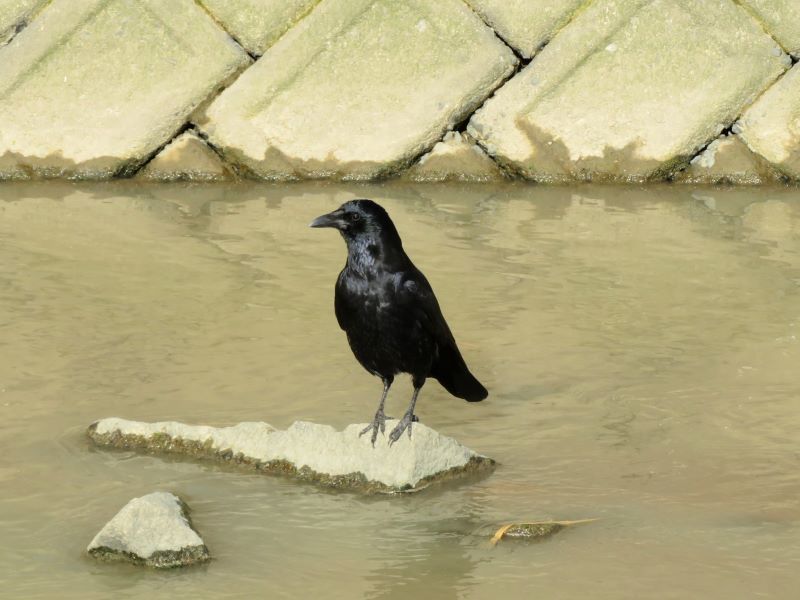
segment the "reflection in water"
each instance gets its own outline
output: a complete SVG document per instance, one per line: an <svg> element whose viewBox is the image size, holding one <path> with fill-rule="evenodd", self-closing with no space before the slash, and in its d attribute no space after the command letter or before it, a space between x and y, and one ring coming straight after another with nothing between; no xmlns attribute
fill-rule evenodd
<svg viewBox="0 0 800 600"><path fill-rule="evenodd" d="M487 598L545 596L638 597L752 597L758 594L787 597L797 584L800 475L797 448L800 344L800 192L790 188L760 189L416 185L213 185L9 184L0 188L0 490L2 589L15 597L204 596ZM353 360L331 312L333 276L345 261L342 243L307 229L310 219L354 197L371 197L387 207L403 236L407 252L429 277L469 364L492 393L486 402L469 406L430 383L418 408L421 420L501 462L489 479L406 497L365 499L203 465L88 450L81 431L94 419L109 415L225 424L260 419L282 428L300 418L342 426L368 418L376 400L374 382ZM95 564L81 553L100 525L131 497L164 488L185 496L216 560L203 570L161 574ZM589 518L601 520L534 546L487 547L484 531L509 520ZM389 410L403 410L411 385L403 378L390 395Z"/></svg>

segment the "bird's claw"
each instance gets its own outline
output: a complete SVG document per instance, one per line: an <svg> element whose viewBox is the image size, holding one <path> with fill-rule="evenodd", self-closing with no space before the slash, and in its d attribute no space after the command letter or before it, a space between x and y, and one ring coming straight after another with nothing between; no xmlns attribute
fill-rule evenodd
<svg viewBox="0 0 800 600"><path fill-rule="evenodd" d="M359 433L359 437L363 436L366 432L372 431L371 441L373 448L377 439L378 431L383 434L385 431L385 424L386 418L382 410L378 410L372 422Z"/></svg>
<svg viewBox="0 0 800 600"><path fill-rule="evenodd" d="M404 431L407 431L409 439L411 439L412 433L412 424L418 421L416 416L407 412L390 433L389 436L389 447L400 439Z"/></svg>

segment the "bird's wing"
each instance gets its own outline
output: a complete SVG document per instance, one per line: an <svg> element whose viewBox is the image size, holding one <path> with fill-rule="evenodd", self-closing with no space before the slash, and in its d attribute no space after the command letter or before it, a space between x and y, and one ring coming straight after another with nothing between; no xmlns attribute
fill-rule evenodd
<svg viewBox="0 0 800 600"><path fill-rule="evenodd" d="M424 329L433 337L437 348L437 355L431 367L430 375L438 380L451 394L471 402L483 400L487 395L486 389L470 372L458 348L453 335L442 313L437 300L430 285L422 273L416 270L403 278L402 289L398 295L399 299L411 312Z"/></svg>
<svg viewBox="0 0 800 600"><path fill-rule="evenodd" d="M450 345L455 346L455 340L443 315L437 299L429 283L423 274L416 269L404 274L398 294L398 300L416 319L422 326L434 339L439 346Z"/></svg>
<svg viewBox="0 0 800 600"><path fill-rule="evenodd" d="M351 305L351 300L345 279L347 275L344 269L337 278L335 289L334 309L337 321L341 329L346 331L353 321L355 311Z"/></svg>

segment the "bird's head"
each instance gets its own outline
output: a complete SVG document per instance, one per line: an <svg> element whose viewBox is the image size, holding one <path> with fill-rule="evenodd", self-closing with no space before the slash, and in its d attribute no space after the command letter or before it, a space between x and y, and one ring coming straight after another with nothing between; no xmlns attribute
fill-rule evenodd
<svg viewBox="0 0 800 600"><path fill-rule="evenodd" d="M320 228L329 227L337 229L349 245L352 241L362 239L370 239L393 243L400 244L400 239L396 229L387 212L379 205L370 199L357 199L346 202L333 212L319 216L310 223L310 227Z"/></svg>

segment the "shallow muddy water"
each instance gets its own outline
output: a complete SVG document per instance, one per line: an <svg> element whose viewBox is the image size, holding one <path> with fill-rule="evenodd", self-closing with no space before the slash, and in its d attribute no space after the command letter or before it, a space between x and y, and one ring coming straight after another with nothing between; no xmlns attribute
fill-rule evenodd
<svg viewBox="0 0 800 600"><path fill-rule="evenodd" d="M214 186L210 187L52 184L0 185L0 596L11 598L208 597L351 598L795 598L800 579L800 189L765 189L370 185ZM432 381L423 390L416 411L423 422L500 462L496 472L479 482L434 488L411 496L367 498L209 465L91 449L84 436L86 425L104 416L224 425L260 419L282 428L301 418L341 427L372 418L381 386L355 362L333 317L333 284L346 254L335 232L307 228L312 218L352 197L371 197L388 207L410 255L430 279L468 363L491 392L488 401L473 405L454 399ZM94 534L129 499L158 489L173 491L185 498L215 560L203 567L163 573L95 562L83 553ZM543 543L487 545L493 529L512 520L600 519L565 531ZM405 376L392 387L388 413L401 414L410 398L411 384Z"/></svg>

